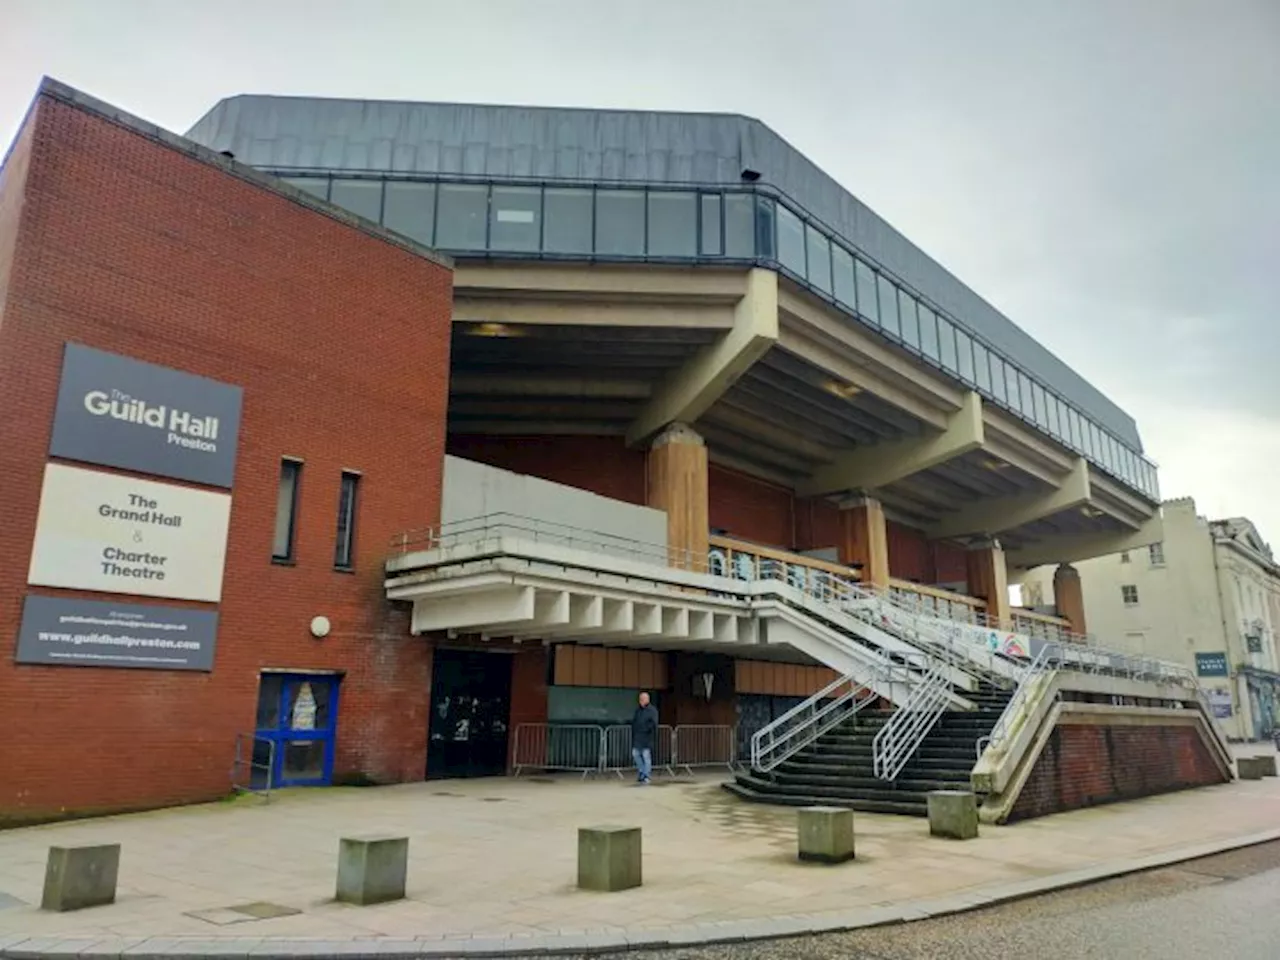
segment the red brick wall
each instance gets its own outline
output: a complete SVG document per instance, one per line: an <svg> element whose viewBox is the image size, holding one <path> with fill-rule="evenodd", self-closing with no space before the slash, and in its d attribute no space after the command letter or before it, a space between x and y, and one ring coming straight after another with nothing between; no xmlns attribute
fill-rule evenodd
<svg viewBox="0 0 1280 960"><path fill-rule="evenodd" d="M794 540L793 515L793 491L727 468L712 464L709 468L709 522L712 529L725 529L726 535L784 549L792 549Z"/></svg>
<svg viewBox="0 0 1280 960"><path fill-rule="evenodd" d="M1155 726L1111 725L1059 724L1049 738L1010 814L1010 821L1181 789L1223 782L1223 777L1196 730L1188 725Z"/></svg>
<svg viewBox="0 0 1280 960"><path fill-rule="evenodd" d="M518 725L525 723L546 723L548 716L548 690L547 677L549 658L549 649L540 645L521 647L519 652L512 656L512 673L509 727L509 767L513 761Z"/></svg>
<svg viewBox="0 0 1280 960"><path fill-rule="evenodd" d="M3 316L18 233L20 215L24 205L25 185L29 166L34 125L28 124L22 128L0 170L0 325L3 325Z"/></svg>
<svg viewBox="0 0 1280 960"><path fill-rule="evenodd" d="M598 436L528 436L524 437L465 435L451 435L448 439L448 453L510 471L559 483L637 505L646 504L646 454L644 450L628 448L623 437Z"/></svg>
<svg viewBox="0 0 1280 960"><path fill-rule="evenodd" d="M343 670L336 773L357 772L382 780L418 779L424 772L431 644L407 635L407 617L382 599L382 562L394 533L438 521L448 375L451 272L418 256L59 100L42 97L31 129L32 159L0 338L0 467L5 486L0 515L0 731L0 821L205 799L227 793L235 734L253 730L260 667ZM215 666L211 674L17 665L12 660L64 342L69 340L244 386L244 403ZM279 460L284 454L304 458L295 566L271 564ZM354 575L332 570L340 470L362 471ZM329 616L334 630L324 641L311 638L307 625L316 614Z"/></svg>

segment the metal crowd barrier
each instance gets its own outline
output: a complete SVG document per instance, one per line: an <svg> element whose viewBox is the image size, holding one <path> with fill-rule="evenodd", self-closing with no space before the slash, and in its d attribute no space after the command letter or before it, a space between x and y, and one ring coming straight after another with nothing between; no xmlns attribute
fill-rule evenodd
<svg viewBox="0 0 1280 960"><path fill-rule="evenodd" d="M275 767L275 742L252 734L236 734L234 759L231 775L233 790L237 792L254 793L269 799L273 784L273 774Z"/></svg>
<svg viewBox="0 0 1280 960"><path fill-rule="evenodd" d="M518 777L527 769L546 771L577 772L584 778L591 774L612 772L620 777L634 766L631 749L631 729L629 725L613 725L526 723L515 727L512 760L513 774ZM732 770L737 755L736 727L715 725L659 725L656 748L652 757L653 768L673 776L679 767L692 773L693 768L723 766Z"/></svg>

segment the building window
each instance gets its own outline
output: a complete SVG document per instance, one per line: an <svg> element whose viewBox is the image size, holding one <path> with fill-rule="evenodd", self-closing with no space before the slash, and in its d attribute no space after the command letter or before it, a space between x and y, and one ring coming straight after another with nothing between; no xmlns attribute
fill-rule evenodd
<svg viewBox="0 0 1280 960"><path fill-rule="evenodd" d="M1130 562L1130 553L1127 551L1123 551L1120 556L1120 563L1126 564Z"/></svg>
<svg viewBox="0 0 1280 960"><path fill-rule="evenodd" d="M805 233L809 282L823 292L828 294L832 293L831 272L831 249L829 241L824 234L807 225Z"/></svg>
<svg viewBox="0 0 1280 960"><path fill-rule="evenodd" d="M873 324L879 325L879 314L875 272L864 261L856 260L856 267L857 307L859 314Z"/></svg>
<svg viewBox="0 0 1280 960"><path fill-rule="evenodd" d="M777 209L777 259L782 266L802 278L806 275L806 254L804 226L800 218L785 206L779 205Z"/></svg>
<svg viewBox="0 0 1280 960"><path fill-rule="evenodd" d="M936 319L938 325L939 347L940 359L945 369L952 373L958 373L958 363L954 325L939 315ZM922 322L926 322L926 313L932 318L934 312L922 304L920 310Z"/></svg>
<svg viewBox="0 0 1280 960"><path fill-rule="evenodd" d="M1125 606L1130 607L1138 605L1138 591L1136 585L1124 585L1121 587L1122 593L1122 598Z"/></svg>
<svg viewBox="0 0 1280 960"><path fill-rule="evenodd" d="M721 211L721 197L717 194L701 195L701 216L700 229L701 239L700 248L702 254L718 256L723 253Z"/></svg>
<svg viewBox="0 0 1280 960"><path fill-rule="evenodd" d="M836 299L851 310L856 310L855 273L854 260L853 256L837 244L832 244L833 286Z"/></svg>
<svg viewBox="0 0 1280 960"><path fill-rule="evenodd" d="M878 279L879 289L880 321L881 327L896 337L901 336L897 288L884 276L879 274Z"/></svg>
<svg viewBox="0 0 1280 960"><path fill-rule="evenodd" d="M295 539L300 477L302 462L291 459L282 459L279 479L276 516L272 559L277 562L286 563L293 562L295 553Z"/></svg>
<svg viewBox="0 0 1280 960"><path fill-rule="evenodd" d="M920 318L924 316L928 308L921 303L918 308L914 298L900 290L899 303L899 312L902 341L912 348L920 349Z"/></svg>
<svg viewBox="0 0 1280 960"><path fill-rule="evenodd" d="M968 383L975 383L975 376L973 343L969 335L956 328L957 359L958 371L962 380Z"/></svg>
<svg viewBox="0 0 1280 960"><path fill-rule="evenodd" d="M443 249L467 251L484 250L486 239L488 196L488 186L463 184L441 184L439 188L436 235L436 244Z"/></svg>
<svg viewBox="0 0 1280 960"><path fill-rule="evenodd" d="M374 222L380 222L382 214L382 198L383 184L382 180L335 179L332 183L330 199L332 203L345 209L354 214Z"/></svg>
<svg viewBox="0 0 1280 960"><path fill-rule="evenodd" d="M1161 566L1165 565L1165 557L1162 542L1158 542L1148 546L1150 561L1151 565L1156 566Z"/></svg>
<svg viewBox="0 0 1280 960"><path fill-rule="evenodd" d="M642 255L644 251L645 229L645 195L642 191L600 190L596 196L596 253L603 255Z"/></svg>
<svg viewBox="0 0 1280 960"><path fill-rule="evenodd" d="M592 250L593 216L593 194L591 189L555 188L548 187L544 196L544 252L560 254L590 254Z"/></svg>
<svg viewBox="0 0 1280 960"><path fill-rule="evenodd" d="M401 181L391 181L386 184L383 223L388 229L414 240L428 245L433 244L435 211L436 184Z"/></svg>
<svg viewBox="0 0 1280 960"><path fill-rule="evenodd" d="M284 181L299 189L320 199L324 200L328 198L329 188L329 178L309 177L283 177Z"/></svg>
<svg viewBox="0 0 1280 960"><path fill-rule="evenodd" d="M724 252L727 257L745 259L754 257L756 248L755 241L755 196L751 194L727 194L724 198L725 237Z"/></svg>
<svg viewBox="0 0 1280 960"><path fill-rule="evenodd" d="M648 253L653 256L693 257L696 253L698 242L697 198L693 193L651 191L648 195Z"/></svg>
<svg viewBox="0 0 1280 960"><path fill-rule="evenodd" d="M493 187L490 207L490 248L494 250L517 252L538 252L541 240L540 210L542 197L540 189L533 187Z"/></svg>
<svg viewBox="0 0 1280 960"><path fill-rule="evenodd" d="M354 529L356 517L359 474L343 471L342 476L337 521L337 530L334 565L337 569L350 570L354 565Z"/></svg>

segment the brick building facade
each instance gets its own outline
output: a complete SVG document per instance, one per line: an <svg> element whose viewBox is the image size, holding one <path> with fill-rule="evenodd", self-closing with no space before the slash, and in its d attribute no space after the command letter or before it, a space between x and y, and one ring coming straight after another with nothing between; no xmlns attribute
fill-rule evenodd
<svg viewBox="0 0 1280 960"><path fill-rule="evenodd" d="M383 599L382 564L393 535L438 518L448 379L451 270L447 262L333 212L223 157L114 116L110 109L48 84L38 96L3 168L0 195L0 470L5 478L0 537L7 562L0 573L0 770L0 822L212 798L226 793L235 737L254 730L260 670L340 671L342 698L334 772L395 781L423 776L431 658L431 642L408 635L405 616ZM214 669L206 673L15 664L12 649L27 593L57 594L26 582L63 351L66 343L77 343L243 387L243 406ZM293 560L272 562L278 483L282 457L302 461ZM361 476L351 571L334 569L335 519L343 470ZM328 617L332 631L316 640L307 627L315 616Z"/></svg>

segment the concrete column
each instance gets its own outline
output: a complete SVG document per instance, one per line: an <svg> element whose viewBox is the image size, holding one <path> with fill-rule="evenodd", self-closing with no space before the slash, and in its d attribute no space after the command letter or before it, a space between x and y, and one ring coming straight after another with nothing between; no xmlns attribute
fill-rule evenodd
<svg viewBox="0 0 1280 960"><path fill-rule="evenodd" d="M700 568L705 564L709 548L708 465L707 451L702 437L685 423L675 423L668 426L652 443L647 457L648 489L648 505L665 511L667 515L668 545L670 549L670 566Z"/></svg>
<svg viewBox="0 0 1280 960"><path fill-rule="evenodd" d="M887 528L883 508L879 501L869 498L861 497L842 505L840 517L840 540L838 547L840 563L852 566L861 565L862 582L876 587L887 588L889 584L889 561L887 539Z"/></svg>
<svg viewBox="0 0 1280 960"><path fill-rule="evenodd" d="M1082 635L1087 633L1081 580L1078 571L1070 564L1062 564L1056 570L1054 576L1054 592L1057 615L1070 621L1072 632Z"/></svg>
<svg viewBox="0 0 1280 960"><path fill-rule="evenodd" d="M1001 629L1010 629L1012 625L1008 586L1007 569L1003 550L998 541L992 540L970 546L967 556L968 585L971 593L987 603L987 616L993 625Z"/></svg>

